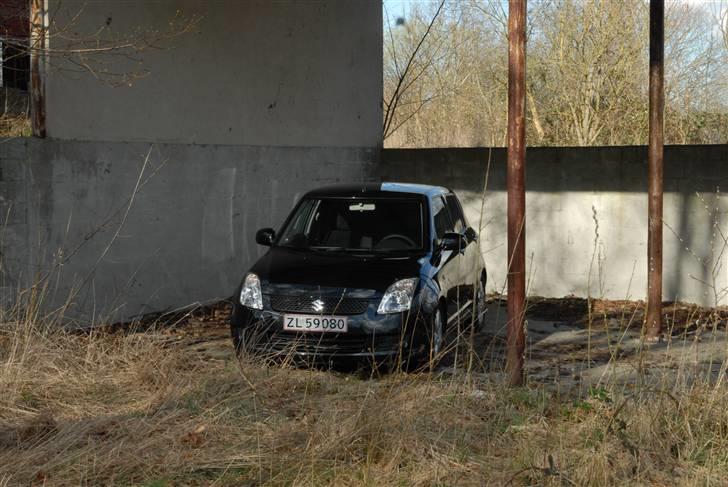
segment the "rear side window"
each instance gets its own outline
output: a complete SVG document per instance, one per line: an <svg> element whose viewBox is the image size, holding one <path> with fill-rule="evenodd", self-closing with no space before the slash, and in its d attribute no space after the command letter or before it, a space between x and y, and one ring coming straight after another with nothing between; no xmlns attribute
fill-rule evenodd
<svg viewBox="0 0 728 487"><path fill-rule="evenodd" d="M447 205L451 219L453 223L453 227L455 232L462 233L467 227L464 216L462 208L456 196L452 194L446 196Z"/></svg>
<svg viewBox="0 0 728 487"><path fill-rule="evenodd" d="M432 198L432 211L435 230L437 239L443 238L446 232L452 231L452 224L450 215L443 199L439 196Z"/></svg>

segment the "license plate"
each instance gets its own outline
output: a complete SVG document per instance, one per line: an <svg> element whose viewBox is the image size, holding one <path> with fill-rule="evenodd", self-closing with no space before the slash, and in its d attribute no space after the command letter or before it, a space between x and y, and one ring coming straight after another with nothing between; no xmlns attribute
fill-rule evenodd
<svg viewBox="0 0 728 487"><path fill-rule="evenodd" d="M294 315L286 314L284 317L283 329L293 331L322 332L347 332L348 328L347 317L343 316L304 315L298 314Z"/></svg>

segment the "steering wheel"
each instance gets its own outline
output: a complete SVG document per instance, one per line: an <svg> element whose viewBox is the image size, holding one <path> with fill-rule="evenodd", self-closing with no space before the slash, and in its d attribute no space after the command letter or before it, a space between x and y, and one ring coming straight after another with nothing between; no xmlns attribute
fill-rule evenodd
<svg viewBox="0 0 728 487"><path fill-rule="evenodd" d="M377 243L376 248L380 248L383 242L387 240L399 240L404 242L411 247L417 247L417 244L413 240L408 237L404 235L398 234L391 234L384 237Z"/></svg>

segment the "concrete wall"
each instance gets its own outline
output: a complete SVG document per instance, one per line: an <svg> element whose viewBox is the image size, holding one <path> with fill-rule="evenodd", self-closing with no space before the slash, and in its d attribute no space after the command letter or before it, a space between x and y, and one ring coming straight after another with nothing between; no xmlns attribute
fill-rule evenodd
<svg viewBox="0 0 728 487"><path fill-rule="evenodd" d="M382 2L367 0L214 0L142 0L120 1L48 0L51 15L51 49L63 51L70 45L63 40L70 37L73 49L95 47L94 40L122 39L105 45L123 45L128 39L136 46L144 46L144 38L152 39L155 47L139 52L121 51L52 56L47 75L47 129L50 137L62 139L308 147L381 147L382 52ZM190 18L200 18L190 33L166 39ZM113 76L109 74L146 74L143 78ZM53 34L64 29L62 37ZM81 66L92 68L93 75Z"/></svg>
<svg viewBox="0 0 728 487"><path fill-rule="evenodd" d="M0 283L4 301L15 299L15 292L39 281L46 289L43 299L46 309L55 309L72 297L73 304L66 310L66 318L84 324L89 320L116 321L142 313L172 309L193 303L229 298L246 270L264 251L253 242L256 229L267 226L278 227L302 193L319 185L360 180L372 171L367 166L379 156L378 150L355 148L274 148L206 145L86 142L28 139L0 140L0 212L10 217L0 230L2 261Z"/></svg>
<svg viewBox="0 0 728 487"><path fill-rule="evenodd" d="M0 139L0 213L2 217L2 223L0 227L0 306L6 305L15 301L18 289L24 284L30 263L29 245L28 236L29 232L28 219L28 198L26 185L27 173L27 149L24 139L8 140Z"/></svg>
<svg viewBox="0 0 728 487"><path fill-rule="evenodd" d="M571 294L619 299L643 299L646 291L647 186L646 147L594 147L590 148L529 148L527 156L527 254L530 294L557 297ZM724 236L728 236L728 199L720 193L728 184L728 146L670 146L665 148L664 271L664 299L677 299L709 305L728 304L728 250ZM505 149L385 149L377 173L382 180L416 182L445 185L454 189L465 203L467 216L473 227L481 226L481 245L490 275L489 291L505 291L506 269L506 236ZM484 201L482 197L486 173L488 178Z"/></svg>
<svg viewBox="0 0 728 487"><path fill-rule="evenodd" d="M264 250L254 243L254 231L262 226L279 226L297 198L308 189L331 183L369 180L414 181L454 187L464 202L471 225L481 228L481 242L490 277L488 291L504 291L506 252L505 150L487 149L383 150L368 148L306 148L58 141L54 140L18 139L0 142L0 211L6 220L0 231L0 290L3 300L14 300L16 290L39 280L47 286L43 302L51 309L74 297L65 317L81 322L125 319L144 312L159 311L230 296L245 271ZM642 299L646 288L646 149L637 147L529 149L527 167L527 228L530 294L558 297L571 294L622 299ZM725 289L728 285L728 253L721 235L728 235L728 201L717 192L728 179L728 146L666 147L665 244L665 297L706 304L726 303ZM487 169L488 179L481 223L481 194Z"/></svg>

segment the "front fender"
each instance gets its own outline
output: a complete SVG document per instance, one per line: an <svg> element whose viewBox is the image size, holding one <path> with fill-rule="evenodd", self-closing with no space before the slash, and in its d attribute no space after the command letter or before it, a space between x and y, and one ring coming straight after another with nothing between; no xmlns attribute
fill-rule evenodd
<svg viewBox="0 0 728 487"><path fill-rule="evenodd" d="M441 290L439 284L433 279L427 277L421 278L419 286L412 307L413 312L426 317L432 316L437 308L441 294Z"/></svg>

